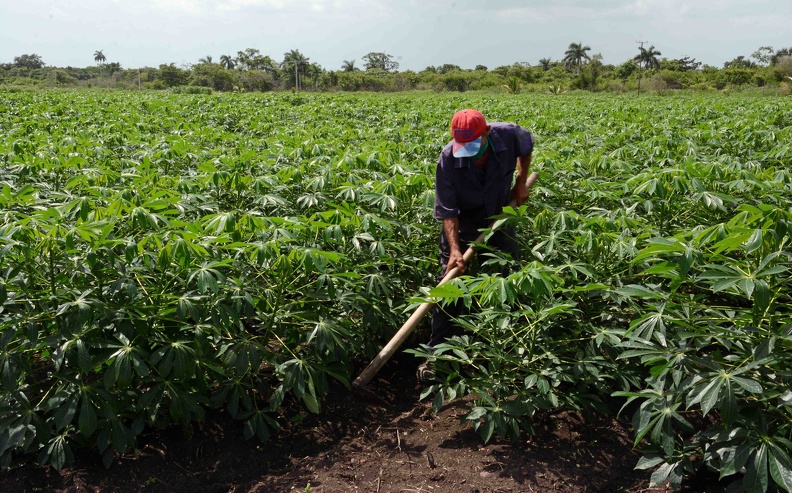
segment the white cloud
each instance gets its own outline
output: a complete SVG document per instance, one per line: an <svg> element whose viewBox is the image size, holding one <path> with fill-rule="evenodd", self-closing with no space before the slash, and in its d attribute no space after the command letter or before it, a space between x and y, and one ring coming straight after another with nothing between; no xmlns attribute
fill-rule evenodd
<svg viewBox="0 0 792 493"><path fill-rule="evenodd" d="M740 16L731 18L730 20L733 26L748 29L755 32L766 28L771 29L777 28L780 29L790 29L790 19L780 15L762 14L756 15Z"/></svg>
<svg viewBox="0 0 792 493"><path fill-rule="evenodd" d="M557 5L545 5L533 7L518 7L501 9L497 11L496 15L499 21L505 22L518 23L528 22L534 24L545 24L559 22L559 19L591 19L599 16L601 10L588 7L555 4Z"/></svg>
<svg viewBox="0 0 792 493"><path fill-rule="evenodd" d="M615 19L628 17L634 19L666 19L677 22L686 18L707 19L730 17L742 17L759 12L774 12L785 11L792 15L792 2L783 5L774 0L700 0L693 2L686 0L604 0L596 2L576 0L566 0L557 2L523 2L511 5L497 4L490 7L500 21L516 23L522 22L539 23L557 23L575 19L594 21L605 19Z"/></svg>
<svg viewBox="0 0 792 493"><path fill-rule="evenodd" d="M623 7L624 10L631 13L635 15L645 15L654 11L656 12L656 8L652 7L657 7L658 3L652 0L635 0L635 1ZM658 6L661 8L667 7L661 2Z"/></svg>
<svg viewBox="0 0 792 493"><path fill-rule="evenodd" d="M250 9L275 10L275 11L284 9L290 5L292 5L296 2L289 2L286 0L228 0L224 1L213 1L214 9L218 11L238 11Z"/></svg>
<svg viewBox="0 0 792 493"><path fill-rule="evenodd" d="M355 9L368 9L380 7L380 2L376 1L350 0L150 0L151 5L158 9L170 12L177 12L193 14L210 14L214 12L232 12L261 11L278 12L282 11L299 12L311 11L316 12L324 12L345 11Z"/></svg>
<svg viewBox="0 0 792 493"><path fill-rule="evenodd" d="M151 4L155 9L170 13L201 14L205 12L205 6L206 2L198 0L152 0Z"/></svg>
<svg viewBox="0 0 792 493"><path fill-rule="evenodd" d="M168 12L185 13L199 15L210 14L213 12L232 12L250 10L281 10L298 3L305 3L285 0L150 0L150 4L157 9Z"/></svg>

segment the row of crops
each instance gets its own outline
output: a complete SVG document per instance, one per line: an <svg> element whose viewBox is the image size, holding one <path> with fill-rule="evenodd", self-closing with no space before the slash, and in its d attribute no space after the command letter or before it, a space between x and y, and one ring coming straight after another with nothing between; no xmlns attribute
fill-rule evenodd
<svg viewBox="0 0 792 493"><path fill-rule="evenodd" d="M94 447L109 465L118 454L134 449L136 437L149 426L186 425L219 408L239 420L243 435L265 440L300 408L317 413L334 380L348 387L350 379L393 333L415 302L429 298L445 303L461 299L471 308L460 322L470 330L429 354L417 346L411 352L435 360L439 379L423 393L436 405L473 393L467 416L484 439L530 433L534 413L561 407L632 416L644 467L654 483L678 484L703 466L736 481L747 491L792 490L792 324L789 273L792 224L792 103L789 99L581 96L238 94L204 96L95 93L0 94L0 464L5 468L32 459L60 468L71 461L74 447ZM439 225L431 218L435 161L448 136L448 118L460 107L479 107L491 121L516 121L535 132L534 168L542 175L528 203L503 215L519 229L523 261L490 254L469 276L432 290Z"/></svg>

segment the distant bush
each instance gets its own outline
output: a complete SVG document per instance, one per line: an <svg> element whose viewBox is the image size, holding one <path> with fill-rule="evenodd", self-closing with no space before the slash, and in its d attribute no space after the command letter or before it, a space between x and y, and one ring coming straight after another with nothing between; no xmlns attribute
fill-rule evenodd
<svg viewBox="0 0 792 493"><path fill-rule="evenodd" d="M470 90L494 89L493 88L499 89L504 82L502 77L496 74L488 72L485 72L478 78L470 82Z"/></svg>
<svg viewBox="0 0 792 493"><path fill-rule="evenodd" d="M619 92L644 91L646 82L657 74L665 84L651 83L663 90L727 89L731 91L770 86L777 92L778 85L792 75L792 56L778 56L771 66L732 66L721 69L709 66L692 69L681 63L664 62L658 71L645 71L630 60L620 65L604 64L599 57L582 65L580 71L567 69L559 62L534 67L524 63L500 66L488 71L483 67L477 70L468 70L449 63L440 67L430 66L420 71L357 70L350 72L327 70L302 77L302 90L317 92L358 91L391 92L420 90L464 92L473 91L503 92L505 84L514 89L522 84L521 92L546 92L548 85L592 92L613 91ZM202 86L227 93L244 87L245 92L284 91L292 89L293 79L273 65L262 69L227 69L216 63L201 63L183 67L170 63L152 67L121 68L119 64L105 66L24 68L0 63L0 84L19 85L39 84L43 87L68 87L137 90L143 88L154 90L180 86Z"/></svg>
<svg viewBox="0 0 792 493"><path fill-rule="evenodd" d="M23 88L19 86L5 85L0 85L0 93L18 93L23 91L24 89Z"/></svg>
<svg viewBox="0 0 792 493"><path fill-rule="evenodd" d="M214 64L195 65L192 70L192 75L189 84L193 86L201 86L211 88L217 91L228 91L232 90L236 82L233 72L222 68L221 66Z"/></svg>
<svg viewBox="0 0 792 493"><path fill-rule="evenodd" d="M203 94L207 95L212 94L213 90L209 87L187 85L189 86L178 86L170 88L170 92L176 94Z"/></svg>
<svg viewBox="0 0 792 493"><path fill-rule="evenodd" d="M696 73L690 71L686 72L684 71L662 70L658 72L658 76L666 83L668 89L685 89L689 88L696 83Z"/></svg>
<svg viewBox="0 0 792 493"><path fill-rule="evenodd" d="M644 86L646 90L651 91L657 93L663 93L669 90L669 86L661 74L656 74L649 78L644 81Z"/></svg>
<svg viewBox="0 0 792 493"><path fill-rule="evenodd" d="M782 56L776 64L775 67L779 69L785 76L792 76L792 56Z"/></svg>
<svg viewBox="0 0 792 493"><path fill-rule="evenodd" d="M388 80L385 73L377 73L373 70L365 72L344 72L339 74L338 81L340 88L345 91L358 91L362 90L369 91L384 91L389 89Z"/></svg>
<svg viewBox="0 0 792 493"><path fill-rule="evenodd" d="M240 72L239 79L237 86L241 85L247 92L261 92L272 91L274 84L272 75L263 71L255 70ZM231 89L233 90L233 85Z"/></svg>
<svg viewBox="0 0 792 493"><path fill-rule="evenodd" d="M53 78L56 84L61 85L76 85L77 79L68 74L68 72L62 70L58 70L53 73Z"/></svg>
<svg viewBox="0 0 792 493"><path fill-rule="evenodd" d="M149 82L145 82L141 85L143 89L152 90L162 90L166 88L164 81L160 80L155 80L157 81Z"/></svg>
<svg viewBox="0 0 792 493"><path fill-rule="evenodd" d="M691 86L691 89L699 91L713 91L714 89L712 86L707 83L703 82Z"/></svg>

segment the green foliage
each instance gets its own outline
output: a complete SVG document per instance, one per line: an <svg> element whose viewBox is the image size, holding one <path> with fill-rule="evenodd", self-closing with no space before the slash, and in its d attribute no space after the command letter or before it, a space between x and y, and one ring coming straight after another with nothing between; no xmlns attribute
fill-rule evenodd
<svg viewBox="0 0 792 493"><path fill-rule="evenodd" d="M186 84L189 78L189 73L185 70L177 67L172 63L167 65L162 63L159 67L159 75L167 87L174 87L184 85Z"/></svg>
<svg viewBox="0 0 792 493"><path fill-rule="evenodd" d="M563 60L567 69L575 68L577 74L579 75L583 60L590 60L590 56L586 53L592 49L588 46L584 46L579 42L577 43L571 43L565 53L565 56Z"/></svg>
<svg viewBox="0 0 792 493"><path fill-rule="evenodd" d="M543 176L528 205L504 215L521 228L532 258L518 264L491 256L482 270L424 295L441 303L460 301L473 309L458 320L468 331L431 352L423 348L413 352L434 361L439 380L423 393L438 408L462 395L474 395L466 416L486 441L495 435L515 438L530 428L531 416L543 409L564 408L608 412L604 404L609 394L626 399L624 407L634 413L635 444L644 454L637 467L652 470L651 482L679 487L684 477L706 467L752 492L790 488L792 437L789 373L792 336L789 272L790 215L787 206L792 190L784 162L792 149L785 143L791 127L784 116L759 131L748 122L764 120L767 114L792 115L789 105L728 103L697 99L638 104L590 97L568 114L554 115L553 123L537 118L538 134L556 135L538 148L534 160ZM507 272L493 275L486 267Z"/></svg>
<svg viewBox="0 0 792 493"><path fill-rule="evenodd" d="M509 94L519 94L523 88L523 84L520 78L516 77L512 77L507 79L506 83L502 86L505 92Z"/></svg>
<svg viewBox="0 0 792 493"><path fill-rule="evenodd" d="M792 55L788 55L779 57L776 63L774 63L774 67L777 68L780 73L785 76L792 76Z"/></svg>
<svg viewBox="0 0 792 493"><path fill-rule="evenodd" d="M35 53L33 54L25 54L15 57L13 64L15 67L29 69L27 70L39 69L43 68L45 64L41 56Z"/></svg>
<svg viewBox="0 0 792 493"><path fill-rule="evenodd" d="M595 55L588 64L586 64L583 70L578 70L578 74L572 82L570 87L577 89L581 89L593 91L597 91L599 87L600 76L602 75L603 65L601 62L601 56Z"/></svg>
<svg viewBox="0 0 792 493"><path fill-rule="evenodd" d="M753 75L751 71L744 68L739 68L731 67L733 68L728 68L722 71L720 75L719 82L725 85L730 85L737 86L749 83L752 79Z"/></svg>
<svg viewBox="0 0 792 493"><path fill-rule="evenodd" d="M218 91L231 91L236 82L235 74L231 71L224 69L221 65L211 64L203 64L194 66L192 72L190 80L191 85L196 86L203 86Z"/></svg>
<svg viewBox="0 0 792 493"><path fill-rule="evenodd" d="M663 60L662 64L662 68L667 70L685 72L689 72L697 70L702 64L701 62L696 62L696 60L689 57L684 57L680 59Z"/></svg>
<svg viewBox="0 0 792 493"><path fill-rule="evenodd" d="M235 66L244 71L254 70L263 71L272 71L276 69L278 64L269 56L262 55L258 49L252 48L248 48L243 51L238 51L236 58L232 59L227 55L221 56L221 63L228 69ZM284 61L290 60L286 55ZM295 52L299 55L299 51Z"/></svg>
<svg viewBox="0 0 792 493"><path fill-rule="evenodd" d="M462 92L472 90L499 92L516 78L523 82L525 91L541 91L549 85L592 91L609 90L619 92L639 89L639 81L645 78L654 79L653 87L660 91L682 89L742 89L767 88L761 93L782 94L786 93L785 77L792 74L792 59L785 48L773 53L768 62L768 47L763 47L752 55L760 63L751 63L741 58L722 69L706 66L690 58L658 60L659 53L652 47L618 66L604 64L600 55L589 55L590 48L579 43L572 43L563 64L544 57L535 68L525 61L501 66L489 71L481 64L469 70L450 63L428 67L420 72L398 71L398 65L388 53L372 52L364 57L366 72L361 74L353 60L345 61L339 71L326 70L295 49L285 53L281 64L253 47L237 52L236 58L226 54L219 57L219 63L213 63L211 55L201 58L198 63L188 67L179 67L174 64L161 64L159 68L145 67L123 69L118 61L109 63L98 58L101 50L93 53L97 64L82 68L68 67L62 68L46 67L38 55L21 55L14 63L0 64L0 84L18 89L42 87L109 88L127 90L159 90L186 85L210 87L215 91L234 92L236 86L248 92L285 91L405 91L413 89ZM645 76L642 65L661 77Z"/></svg>
<svg viewBox="0 0 792 493"><path fill-rule="evenodd" d="M64 467L79 447L93 447L107 463L131 448L146 426L191 425L213 408L234 416L244 437L266 440L292 412L320 411L324 396L348 385L357 363L374 356L416 301L460 302L469 309L458 320L468 331L431 352L421 347L414 351L435 361L439 379L423 393L437 407L466 395L466 417L485 441L497 436L516 438L529 431L535 413L562 407L610 414L613 398L626 404L651 482L679 485L683 477L705 466L753 491L788 489L792 448L790 377L790 173L792 105L783 99L710 96L626 98L591 94L466 94L465 106L478 107L493 120L514 121L534 131L537 141L533 167L542 175L526 205L505 210L498 223L515 225L526 257L521 262L490 252L466 276L438 289L418 289L434 283L437 225L431 214L436 156L449 139L447 118L461 102L456 94L391 95L110 93L100 92L3 93L0 147L0 465L8 467L27 459ZM394 80L373 71L339 73L353 80ZM477 82L499 81L497 73L479 71ZM581 72L611 69L590 62ZM429 76L409 73L405 85Z"/></svg>
<svg viewBox="0 0 792 493"><path fill-rule="evenodd" d="M634 57L633 61L643 66L644 70L656 70L660 68L660 64L657 58L661 53L653 48L655 46L650 46L647 50L642 44L639 48L639 54Z"/></svg>
<svg viewBox="0 0 792 493"><path fill-rule="evenodd" d="M377 328L397 324L398 307L407 290L429 277L426 269L415 270L415 262L430 263L413 250L421 225L412 223L419 217L428 229L427 192L431 186L425 138L409 129L416 119L386 118L385 103L372 101L354 109L348 102L338 118L358 118L372 134L391 133L399 142L376 144L372 137L364 155L357 148L361 133L326 118L324 107L344 100L307 101L290 98L217 97L174 93L162 100L144 95L63 94L21 95L5 100L15 108L13 120L4 120L1 196L4 220L0 232L0 335L0 460L5 468L28 456L60 468L71 460L73 447L91 445L109 462L132 447L144 426L191 423L202 419L207 408L223 409L240 421L243 435L264 440L279 426L277 419L285 403L318 412L333 379L348 387L354 356L367 357L377 348ZM402 157L420 158L410 165Z"/></svg>
<svg viewBox="0 0 792 493"><path fill-rule="evenodd" d="M212 88L198 85L189 85L185 86L178 86L170 88L170 92L176 94L203 94L207 95L212 94Z"/></svg>
<svg viewBox="0 0 792 493"><path fill-rule="evenodd" d="M366 71L367 70L378 69L387 72L394 70L398 70L399 64L392 55L382 52L370 52L362 57Z"/></svg>
<svg viewBox="0 0 792 493"><path fill-rule="evenodd" d="M644 391L619 393L642 403L635 414L636 444L645 438L650 442L646 464L665 464L653 474L652 481L658 485L668 478L678 488L683 475L704 464L720 472L722 478L746 469L742 482L746 491L767 491L769 477L779 486L788 491L792 469L789 454L792 450L790 416L789 368L791 363L792 327L788 322L790 307L787 273L790 261L787 250L789 213L772 205L743 203L729 220L690 233L654 240L635 256L634 262L643 267L648 281L658 289L658 296L624 298L639 313L648 314L633 321L620 358L645 365L649 371ZM708 425L695 429L690 421L695 418Z"/></svg>
<svg viewBox="0 0 792 493"><path fill-rule="evenodd" d="M623 64L618 67L616 74L620 79L626 79L633 75L638 69L639 71L639 66L633 60L629 60Z"/></svg>

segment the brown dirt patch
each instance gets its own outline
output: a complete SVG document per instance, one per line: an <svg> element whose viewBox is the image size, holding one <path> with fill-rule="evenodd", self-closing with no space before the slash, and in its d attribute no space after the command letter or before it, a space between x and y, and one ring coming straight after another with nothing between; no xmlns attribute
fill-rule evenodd
<svg viewBox="0 0 792 493"><path fill-rule="evenodd" d="M402 354L398 361L387 364L370 386L393 404L382 409L355 399L349 391L340 387L325 404L322 414L292 421L275 439L263 444L242 439L241 425L220 414L207 417L206 422L187 431L173 428L145 433L139 440L139 452L122 457L108 469L104 469L97 454L78 452L74 466L58 471L27 466L0 474L0 490L7 493L47 491L62 492L106 491L127 492L335 492L416 493L597 492L666 492L666 488L648 488L648 472L633 470L639 456L631 447L630 427L624 422L602 417L587 422L579 413L564 411L542 415L535 422L536 435L516 443L496 439L485 445L470 425L461 421L464 411L459 405L450 405L434 416L429 405L417 402L420 390L415 384L415 358Z"/></svg>

